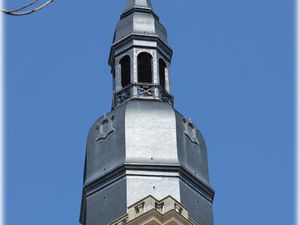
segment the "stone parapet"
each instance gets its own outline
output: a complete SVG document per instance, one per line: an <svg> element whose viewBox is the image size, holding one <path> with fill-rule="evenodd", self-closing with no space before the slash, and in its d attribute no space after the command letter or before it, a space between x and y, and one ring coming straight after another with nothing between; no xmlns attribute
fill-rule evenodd
<svg viewBox="0 0 300 225"><path fill-rule="evenodd" d="M151 195L143 199L128 207L128 214L111 223L110 225L166 225L164 224L173 225L196 225L198 224L188 217L188 210L180 203L172 197L168 196L162 200L158 200Z"/></svg>

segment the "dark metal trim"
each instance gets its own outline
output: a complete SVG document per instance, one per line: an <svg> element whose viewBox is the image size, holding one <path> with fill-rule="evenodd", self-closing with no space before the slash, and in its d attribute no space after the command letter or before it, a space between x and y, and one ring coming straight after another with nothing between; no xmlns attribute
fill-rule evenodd
<svg viewBox="0 0 300 225"><path fill-rule="evenodd" d="M123 12L120 18L121 19L122 19L127 16L135 12L149 13L152 14L159 22L159 18L154 11L150 8L148 8L134 7L130 9L125 11L126 12Z"/></svg>

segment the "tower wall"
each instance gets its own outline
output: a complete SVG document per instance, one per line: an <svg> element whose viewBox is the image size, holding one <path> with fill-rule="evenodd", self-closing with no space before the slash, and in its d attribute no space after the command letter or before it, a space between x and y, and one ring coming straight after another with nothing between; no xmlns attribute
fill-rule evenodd
<svg viewBox="0 0 300 225"><path fill-rule="evenodd" d="M126 199L127 195L126 190L126 180L127 179L123 178L107 186L105 186L99 190L87 197L86 202L86 209L85 222L82 224L93 225L106 225L110 223L120 217L125 215L127 212L127 208Z"/></svg>
<svg viewBox="0 0 300 225"><path fill-rule="evenodd" d="M203 195L199 193L199 190L195 189L181 181L180 184L180 188L181 202L189 211L189 217L195 221L200 225L213 225L214 223L213 218L212 201L207 199Z"/></svg>

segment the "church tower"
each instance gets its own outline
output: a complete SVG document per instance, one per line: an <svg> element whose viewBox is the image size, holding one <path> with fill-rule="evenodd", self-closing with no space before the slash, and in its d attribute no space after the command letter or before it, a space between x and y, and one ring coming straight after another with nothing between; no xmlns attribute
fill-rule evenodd
<svg viewBox="0 0 300 225"><path fill-rule="evenodd" d="M164 224L171 220L175 224L188 224L213 225L212 205L214 196L214 192L209 183L206 145L201 133L191 121L185 118L173 108L174 99L171 93L170 83L171 75L169 71L172 57L172 50L168 44L166 29L160 22L152 7L151 0L127 0L127 5L121 16L116 28L109 58L113 82L113 91L112 110L94 123L89 131L87 143L84 176L84 181L80 220L83 225Z"/></svg>

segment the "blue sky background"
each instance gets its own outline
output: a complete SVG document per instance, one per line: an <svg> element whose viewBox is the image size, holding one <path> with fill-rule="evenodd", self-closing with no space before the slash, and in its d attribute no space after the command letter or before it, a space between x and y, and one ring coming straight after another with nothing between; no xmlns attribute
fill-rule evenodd
<svg viewBox="0 0 300 225"><path fill-rule="evenodd" d="M294 225L294 109L294 83L294 2L290 0L217 0L208 1L198 0L153 0L155 9L169 33L169 42L174 51L174 55L171 69L172 91L175 97L175 106L177 110L197 124L206 139L208 150L211 183L215 190L214 216L216 225ZM56 0L54 4L34 15L19 18L6 16L5 42L6 74L6 184L6 225L47 225L60 224L71 225L78 224L81 197L83 166L87 133L90 126L97 118L110 110L112 96L110 68L107 64L114 28L125 5L125 0L105 0L73 1ZM20 0L9 0L6 7L13 7L25 2Z"/></svg>

